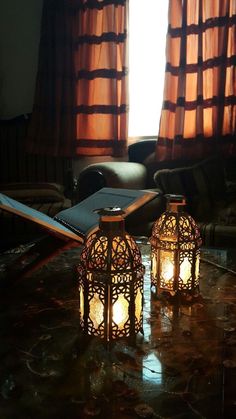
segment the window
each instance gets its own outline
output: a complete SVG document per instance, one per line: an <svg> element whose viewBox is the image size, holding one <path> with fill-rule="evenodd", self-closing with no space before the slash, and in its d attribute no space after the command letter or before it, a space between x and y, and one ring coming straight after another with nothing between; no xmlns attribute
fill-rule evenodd
<svg viewBox="0 0 236 419"><path fill-rule="evenodd" d="M163 96L163 88L165 69L165 51L168 15L168 0L129 0L129 127L128 129L129 137L139 137L143 136L157 137Z"/></svg>

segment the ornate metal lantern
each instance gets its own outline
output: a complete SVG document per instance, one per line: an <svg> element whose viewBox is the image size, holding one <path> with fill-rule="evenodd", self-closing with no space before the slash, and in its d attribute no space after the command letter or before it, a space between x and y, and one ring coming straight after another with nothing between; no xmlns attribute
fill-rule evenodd
<svg viewBox="0 0 236 419"><path fill-rule="evenodd" d="M176 195L167 195L167 211L162 214L158 220L154 223L150 240L151 246L151 284L155 287L157 295L165 291L173 295L180 291L195 294L199 289L199 273L200 251L201 240L199 230L193 218L181 209L185 204L185 197Z"/></svg>
<svg viewBox="0 0 236 419"><path fill-rule="evenodd" d="M122 337L130 337L142 330L143 283L144 268L141 262L141 253L136 243L132 237L125 232L124 227L123 211L118 208L107 208L99 211L100 217L99 230L88 238L81 255L81 262L78 268L79 277L80 323L84 331L91 335L98 336L108 341Z"/></svg>

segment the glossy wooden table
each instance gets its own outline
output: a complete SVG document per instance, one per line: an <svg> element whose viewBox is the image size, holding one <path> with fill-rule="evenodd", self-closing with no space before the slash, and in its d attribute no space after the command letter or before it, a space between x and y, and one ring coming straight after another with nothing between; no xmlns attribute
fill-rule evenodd
<svg viewBox="0 0 236 419"><path fill-rule="evenodd" d="M79 328L78 298L76 274L73 268L79 261L79 249L70 250L57 257L29 277L2 288L0 310L0 419L23 419L54 418L83 419L92 417L113 419L117 418L126 419L142 417L166 418L236 418L236 321L235 317L236 297L236 277L234 273L205 262L201 262L201 298L192 304L173 306L150 295L150 272L149 245L142 241L141 248L146 272L145 276L144 335L137 336L135 344L119 341L107 348L97 339L84 337ZM203 257L214 258L216 263L226 264L231 252L225 251L202 253ZM14 263L15 254L0 257L0 285L4 280L6 264ZM231 254L230 269L234 268L236 252Z"/></svg>

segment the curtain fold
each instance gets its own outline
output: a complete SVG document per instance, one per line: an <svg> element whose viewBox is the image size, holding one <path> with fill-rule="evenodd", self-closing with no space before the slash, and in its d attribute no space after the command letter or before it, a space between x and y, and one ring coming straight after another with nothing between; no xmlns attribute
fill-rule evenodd
<svg viewBox="0 0 236 419"><path fill-rule="evenodd" d="M118 156L124 154L128 134L127 129L127 14L126 0L112 1L84 1L84 6L79 13L78 36L77 40L78 44L75 62L77 81L77 105L76 114L77 128L76 153L82 155L109 155Z"/></svg>
<svg viewBox="0 0 236 419"><path fill-rule="evenodd" d="M27 151L37 154L46 154L56 156L72 156L75 151L76 125L76 116L74 110L76 106L76 75L74 65L74 45L75 23L73 8L73 1L55 0L44 0L41 24L41 36L39 48L38 69L36 84L33 110L29 126L27 138Z"/></svg>
<svg viewBox="0 0 236 419"><path fill-rule="evenodd" d="M183 158L201 158L217 152L232 155L236 155L236 0L169 0L169 20L166 50L166 68L163 105L161 115L159 132L156 150L156 157L158 161Z"/></svg>
<svg viewBox="0 0 236 419"><path fill-rule="evenodd" d="M127 9L126 0L45 0L43 10L41 39L39 51L39 62L34 105L27 141L28 151L55 155L83 156L100 155L120 156L125 153L127 144L127 20Z"/></svg>

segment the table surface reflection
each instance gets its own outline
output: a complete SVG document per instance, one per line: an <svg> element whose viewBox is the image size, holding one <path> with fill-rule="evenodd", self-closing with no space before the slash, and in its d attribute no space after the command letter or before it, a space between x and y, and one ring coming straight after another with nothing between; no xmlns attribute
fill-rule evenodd
<svg viewBox="0 0 236 419"><path fill-rule="evenodd" d="M135 342L118 341L108 347L96 338L85 338L79 329L78 294L74 267L79 262L79 248L65 252L28 277L15 283L1 292L0 316L0 351L1 357L0 370L0 419L58 418L81 419L93 417L130 419L139 417L170 418L236 418L236 328L235 307L236 299L235 252L213 249L203 249L200 270L201 298L191 304L176 306L155 297L150 290L150 246L144 239L139 242L145 267L145 279L143 323L144 335L138 335ZM14 255L0 257L0 279L4 277L6 265L14 262Z"/></svg>

